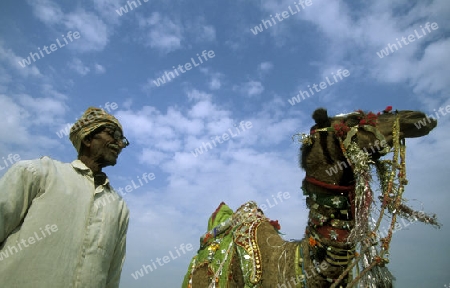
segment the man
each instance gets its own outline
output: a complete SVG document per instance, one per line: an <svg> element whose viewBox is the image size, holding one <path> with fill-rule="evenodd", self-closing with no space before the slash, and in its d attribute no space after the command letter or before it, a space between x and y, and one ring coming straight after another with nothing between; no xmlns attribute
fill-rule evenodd
<svg viewBox="0 0 450 288"><path fill-rule="evenodd" d="M122 133L122 127L116 118L101 109L90 107L71 129L70 138L78 153L78 159L70 163L64 163L45 157L39 159L19 162L12 166L0 180L0 287L11 288L53 288L81 287L85 288L118 287L125 256L126 236L129 218L129 212L123 199L113 190L102 168L115 165L119 154L129 143Z"/></svg>

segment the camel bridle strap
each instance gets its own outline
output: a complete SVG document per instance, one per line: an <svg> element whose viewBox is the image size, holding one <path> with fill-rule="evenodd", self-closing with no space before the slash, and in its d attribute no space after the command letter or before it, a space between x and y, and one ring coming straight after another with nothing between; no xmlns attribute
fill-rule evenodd
<svg viewBox="0 0 450 288"><path fill-rule="evenodd" d="M343 191L350 191L354 190L355 186L353 185L348 186L344 186L333 184L326 183L310 176L305 176L305 180L310 183L317 186L330 190Z"/></svg>
<svg viewBox="0 0 450 288"><path fill-rule="evenodd" d="M356 126L349 127L349 131L344 135L346 136L344 140L340 137L337 138L344 144L343 148L344 147L346 150L351 143L354 136L358 133L359 129L362 129L367 131L373 133L380 143L384 141L385 142L387 142L384 136L376 127L369 125L354 125ZM325 128L320 128L312 130L310 134L311 135L312 135L318 132L332 132L336 133L336 129L333 127L323 127ZM384 155L388 153L390 151L391 147L387 146L378 152L383 155Z"/></svg>

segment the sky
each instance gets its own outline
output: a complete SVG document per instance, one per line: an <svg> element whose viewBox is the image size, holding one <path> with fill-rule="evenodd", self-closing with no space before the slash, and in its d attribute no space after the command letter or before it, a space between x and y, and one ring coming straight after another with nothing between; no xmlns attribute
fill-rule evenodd
<svg viewBox="0 0 450 288"><path fill-rule="evenodd" d="M189 262L199 246L199 237L205 232L208 218L222 200L234 210L249 200L266 205L265 216L279 221L286 240L303 238L308 212L300 187L305 173L298 166L299 143L291 139L294 134L308 131L313 124L311 114L317 107L326 107L330 116L360 110L379 112L389 105L398 110L419 110L438 119L438 126L428 136L407 140L407 173L409 182L404 196L414 208L437 214L443 228L439 229L418 222L407 225L394 234L388 267L395 276L397 287L443 287L450 284L449 254L450 222L448 184L450 109L450 2L446 0L312 1L187 1L135 0L55 1L49 0L17 1L3 0L0 5L0 177L14 161L47 156L65 162L72 162L78 156L67 136L68 129L89 106L101 107L118 117L131 144L123 151L116 166L105 169L114 188L126 191L124 198L130 210L130 221L127 239L127 254L120 285L124 288L180 287ZM135 272L168 255L170 261L140 276Z"/></svg>

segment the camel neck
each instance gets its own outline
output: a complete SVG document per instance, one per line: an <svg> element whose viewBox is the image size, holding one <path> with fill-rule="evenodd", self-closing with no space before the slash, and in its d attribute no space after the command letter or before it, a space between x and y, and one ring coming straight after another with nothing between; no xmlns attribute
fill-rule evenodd
<svg viewBox="0 0 450 288"><path fill-rule="evenodd" d="M354 207L351 205L354 192L354 186L342 186L323 183L319 180L307 176L303 182L302 190L306 198L307 207L310 209L308 217L308 222L306 230L306 237L310 239L311 253L312 258L320 262L324 260L330 264L336 266L347 266L353 257L355 247L347 241L351 231L354 227Z"/></svg>

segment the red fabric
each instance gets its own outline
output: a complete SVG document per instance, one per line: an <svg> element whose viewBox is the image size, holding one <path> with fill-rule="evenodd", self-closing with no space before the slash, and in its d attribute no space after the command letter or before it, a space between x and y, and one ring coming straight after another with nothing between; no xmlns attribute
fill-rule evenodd
<svg viewBox="0 0 450 288"><path fill-rule="evenodd" d="M211 219L212 223L213 223L217 214L222 206L226 204L223 202L221 202L217 209L213 213L211 217Z"/></svg>
<svg viewBox="0 0 450 288"><path fill-rule="evenodd" d="M343 243L344 242L346 242L350 232L348 230L338 229L331 226L322 226L320 227L314 228L320 236L322 238L324 238ZM331 238L330 234L331 230L335 231L337 234L337 240Z"/></svg>
<svg viewBox="0 0 450 288"><path fill-rule="evenodd" d="M278 231L281 229L280 224L279 225L278 220L270 220L269 223Z"/></svg>
<svg viewBox="0 0 450 288"><path fill-rule="evenodd" d="M310 183L323 188L331 190L346 191L350 191L354 190L355 186L354 185L348 186L342 186L331 184L326 183L309 176L306 176L305 179L307 181Z"/></svg>

